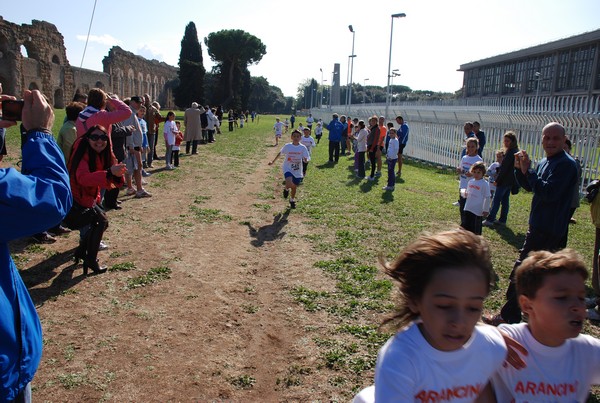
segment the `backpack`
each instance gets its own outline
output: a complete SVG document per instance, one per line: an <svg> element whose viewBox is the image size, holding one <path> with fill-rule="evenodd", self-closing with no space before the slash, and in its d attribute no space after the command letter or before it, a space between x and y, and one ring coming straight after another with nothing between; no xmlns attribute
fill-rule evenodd
<svg viewBox="0 0 600 403"><path fill-rule="evenodd" d="M600 180L596 179L596 180L591 181L586 188L586 192L585 197L588 202L593 202L600 189Z"/></svg>

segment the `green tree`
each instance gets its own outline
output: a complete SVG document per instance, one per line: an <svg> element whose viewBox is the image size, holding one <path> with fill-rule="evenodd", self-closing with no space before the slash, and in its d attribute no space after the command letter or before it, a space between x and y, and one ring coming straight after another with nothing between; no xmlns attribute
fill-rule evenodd
<svg viewBox="0 0 600 403"><path fill-rule="evenodd" d="M266 53L266 47L260 39L242 30L222 30L217 32L211 33L203 40L205 44L212 61L216 62L217 65L213 72L221 76L219 81L225 86L224 97L221 102L228 107L239 108L245 109L249 98L250 78L248 70L248 65L258 63Z"/></svg>
<svg viewBox="0 0 600 403"><path fill-rule="evenodd" d="M204 102L204 83L205 69L203 65L203 60L201 46L199 41L195 24L193 22L189 22L185 29L184 37L181 42L181 46L179 62L179 85L174 91L174 96L175 104L180 107L188 107L193 101Z"/></svg>

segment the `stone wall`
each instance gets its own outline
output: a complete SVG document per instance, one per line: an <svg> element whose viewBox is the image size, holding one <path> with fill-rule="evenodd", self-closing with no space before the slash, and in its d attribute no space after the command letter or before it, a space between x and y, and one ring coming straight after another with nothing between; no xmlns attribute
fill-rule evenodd
<svg viewBox="0 0 600 403"><path fill-rule="evenodd" d="M63 36L53 24L43 21L33 20L31 25L27 24L19 25L6 21L0 15L0 79L5 93L19 95L26 89L39 89L48 97L56 108L61 108L72 99L74 94L78 92L87 93L92 87L101 87L122 97L150 93L153 100L157 100L167 108L173 108L172 88L177 79L177 68L155 60L149 60L114 46L103 60L104 72L72 67L67 59ZM26 55L21 54L24 47Z"/></svg>

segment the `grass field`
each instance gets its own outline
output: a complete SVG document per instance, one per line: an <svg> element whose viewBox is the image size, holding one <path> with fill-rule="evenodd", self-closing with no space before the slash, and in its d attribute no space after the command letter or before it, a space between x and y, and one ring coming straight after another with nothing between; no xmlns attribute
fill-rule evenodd
<svg viewBox="0 0 600 403"><path fill-rule="evenodd" d="M393 309L394 285L385 278L377 264L379 255L390 259L425 230L431 232L458 227L459 209L452 204L458 197L458 184L456 176L444 169L405 160L402 179L397 183L395 192L384 192L385 174L375 182L361 181L355 178L351 157L342 157L338 164L327 164L327 135L314 151L306 179L298 192L298 207L294 214L302 215L311 228L310 234L304 236L324 258L313 263L313 270L324 272L336 281L336 288L326 291L296 285L289 295L309 313L319 311L326 312L331 322L338 325L335 334L318 336L317 343L321 348L322 367L310 369L331 371L330 383L353 393L371 382L377 350L390 335L376 331L381 319ZM526 232L531 195L523 191L512 197L507 228L492 229L484 228L483 236L490 242L494 267L499 279L498 284L485 303L486 311L495 313L503 303L508 277ZM239 157L238 168L267 163L267 149L261 143L266 136L271 136L274 117L261 115L259 124L248 124L244 130L238 130L223 137L222 146L214 149L210 158L218 158L223 155ZM582 201L582 206L574 213L578 223L570 226L568 246L578 250L591 267L594 231L589 215L589 205ZM8 154L1 166L16 165L19 158L20 137L16 128L11 128L7 135ZM265 184L258 207L268 210L273 200L273 185ZM53 132L57 134L64 118L64 111L56 111L57 116ZM303 374L292 374L280 382L294 384ZM585 332L596 335L600 333L595 325L586 322ZM234 180L243 180L244 169L229 169L236 173ZM278 175L280 170L279 166L272 168L273 175ZM177 118L182 119L183 112L177 112ZM280 212L272 208L274 216ZM598 401L594 395L590 401ZM292 230L288 236L295 236Z"/></svg>

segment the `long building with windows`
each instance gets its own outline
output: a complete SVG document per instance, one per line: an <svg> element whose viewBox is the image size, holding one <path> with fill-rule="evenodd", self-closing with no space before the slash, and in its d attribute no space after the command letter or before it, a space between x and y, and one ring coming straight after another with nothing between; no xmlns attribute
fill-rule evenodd
<svg viewBox="0 0 600 403"><path fill-rule="evenodd" d="M586 96L590 97L600 95L600 29L571 37L461 65L459 71L464 71L463 84L463 97L468 98L499 97Z"/></svg>

